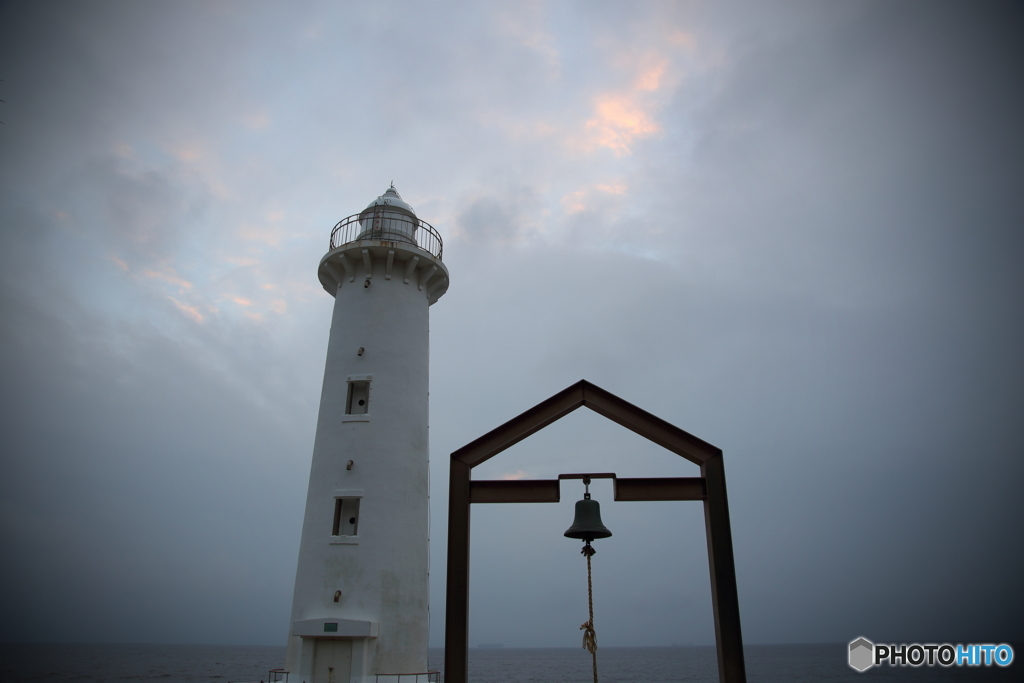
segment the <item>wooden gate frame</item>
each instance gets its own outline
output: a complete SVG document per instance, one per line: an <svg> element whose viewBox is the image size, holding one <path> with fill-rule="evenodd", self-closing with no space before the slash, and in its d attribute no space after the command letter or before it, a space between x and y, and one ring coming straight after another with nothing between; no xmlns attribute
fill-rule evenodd
<svg viewBox="0 0 1024 683"><path fill-rule="evenodd" d="M559 480L471 480L471 469L577 409L582 405L700 466L701 477L673 478L615 479L615 500L643 501L658 500L703 500L720 682L724 683L746 683L735 571L722 450L588 382L583 379L452 453L450 464L444 677L447 683L468 683L468 654L470 507L472 503L558 502L560 498Z"/></svg>

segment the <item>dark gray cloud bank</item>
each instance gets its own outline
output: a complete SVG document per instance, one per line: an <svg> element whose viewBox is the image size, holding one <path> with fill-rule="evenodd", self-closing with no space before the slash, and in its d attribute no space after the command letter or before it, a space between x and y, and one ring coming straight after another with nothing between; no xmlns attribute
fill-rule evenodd
<svg viewBox="0 0 1024 683"><path fill-rule="evenodd" d="M482 4L466 7L215 4L23 3L0 7L0 402L0 606L3 640L284 643L332 302L314 279L332 224L395 183L406 199L443 233L452 289L431 311L432 643L443 637L447 453L583 377L722 448L726 456L744 634L749 643L845 641L862 634L880 640L1021 640L1021 518L1024 312L1024 14L1017 3L850 3L753 5ZM607 483L594 487L613 537L601 543L595 561L595 597L603 646L712 642L713 635L701 509L684 503L614 504ZM585 569L575 544L561 537L581 491L567 484L561 504L474 509L471 642L573 646L586 613ZM575 413L479 469L478 477L543 477L591 468L631 476L687 476L696 469L592 414Z"/></svg>

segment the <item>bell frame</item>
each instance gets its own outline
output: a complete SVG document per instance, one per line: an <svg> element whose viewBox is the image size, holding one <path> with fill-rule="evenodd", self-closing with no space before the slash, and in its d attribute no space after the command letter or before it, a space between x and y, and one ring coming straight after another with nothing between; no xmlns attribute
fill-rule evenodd
<svg viewBox="0 0 1024 683"><path fill-rule="evenodd" d="M444 676L447 683L468 683L468 643L470 527L470 504L559 502L560 496L559 478L613 478L615 501L699 500L704 502L705 519L719 674L721 683L746 683L736 579L722 450L588 382L583 379L452 453L450 463ZM700 466L700 478L619 478L612 474L568 474L552 480L472 480L471 469L580 407L584 406Z"/></svg>

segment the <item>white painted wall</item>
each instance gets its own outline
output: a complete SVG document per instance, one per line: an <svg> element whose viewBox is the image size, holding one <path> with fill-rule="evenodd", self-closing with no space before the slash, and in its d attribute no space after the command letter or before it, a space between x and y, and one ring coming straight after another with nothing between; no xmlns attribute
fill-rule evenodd
<svg viewBox="0 0 1024 683"><path fill-rule="evenodd" d="M316 669L322 671L329 646L316 650L317 637L351 639L351 680L372 680L373 675L427 671L428 621L428 389L429 343L428 307L448 289L448 272L441 262L412 244L362 241L342 246L323 257L319 271L320 280L335 301L296 577L286 668L297 683L314 683ZM336 496L360 497L357 536L332 537ZM348 380L370 378L369 406L366 415L345 416ZM323 623L339 623L337 633L323 633ZM333 682L350 681L346 672L334 671Z"/></svg>

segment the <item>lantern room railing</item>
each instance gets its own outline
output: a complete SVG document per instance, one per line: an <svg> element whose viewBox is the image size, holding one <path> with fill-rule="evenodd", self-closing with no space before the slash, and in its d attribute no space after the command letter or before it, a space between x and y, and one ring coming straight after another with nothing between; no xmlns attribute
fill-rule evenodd
<svg viewBox="0 0 1024 683"><path fill-rule="evenodd" d="M411 243L428 252L438 260L442 260L443 244L441 237L434 227L422 220L399 215L389 212L381 216L364 213L347 217L335 225L331 233L329 251L349 243L364 240L385 241Z"/></svg>

